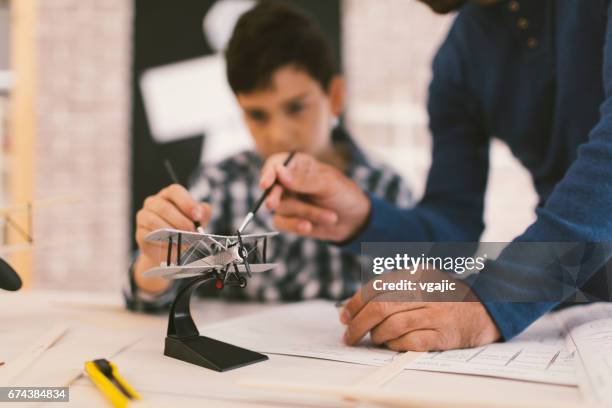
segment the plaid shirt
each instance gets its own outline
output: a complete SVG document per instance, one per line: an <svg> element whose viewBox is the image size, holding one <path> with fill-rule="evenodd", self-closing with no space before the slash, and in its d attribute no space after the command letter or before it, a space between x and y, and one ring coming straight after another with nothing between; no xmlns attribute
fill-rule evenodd
<svg viewBox="0 0 612 408"><path fill-rule="evenodd" d="M359 288L362 259L354 255L342 252L340 248L330 243L288 234L282 234L268 240L268 262L278 264L273 270L259 274L254 274L244 289L227 287L222 291L202 289L202 295L266 301L278 300L291 301L316 298L343 299L352 295ZM194 198L211 205L213 215L206 229L209 233L232 235L262 193L258 185L263 160L254 151L246 151L213 165L203 164L195 171L190 184L190 191ZM412 203L411 192L398 174L387 166L375 163L366 157L358 147L344 131L339 128L334 132L334 146L348 153L349 160L346 174L362 188L402 208L408 208ZM182 281L175 281L169 290L159 295L152 295L138 290L130 270L124 291L128 309L155 312L166 310L173 300ZM273 230L272 214L262 208L249 226L247 232L254 234Z"/></svg>

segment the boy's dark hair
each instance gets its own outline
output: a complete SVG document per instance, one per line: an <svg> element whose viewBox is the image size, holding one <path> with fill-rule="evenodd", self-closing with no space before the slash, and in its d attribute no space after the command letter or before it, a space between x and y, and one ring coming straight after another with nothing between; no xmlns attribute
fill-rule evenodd
<svg viewBox="0 0 612 408"><path fill-rule="evenodd" d="M248 93L269 87L275 71L290 64L304 71L319 83L324 91L328 91L331 80L337 72L330 43L318 25L307 14L279 1L263 0L239 19L225 53L227 62L227 75L230 86L235 94Z"/></svg>

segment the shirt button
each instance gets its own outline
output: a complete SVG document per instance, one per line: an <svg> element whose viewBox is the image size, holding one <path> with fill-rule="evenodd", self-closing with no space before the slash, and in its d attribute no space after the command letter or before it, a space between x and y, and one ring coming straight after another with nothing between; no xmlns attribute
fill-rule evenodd
<svg viewBox="0 0 612 408"><path fill-rule="evenodd" d="M528 20L525 18L522 17L517 20L517 25L519 29L524 30L528 28L529 24Z"/></svg>
<svg viewBox="0 0 612 408"><path fill-rule="evenodd" d="M511 12L515 12L519 11L520 7L520 5L518 1L513 0L508 3L508 7Z"/></svg>
<svg viewBox="0 0 612 408"><path fill-rule="evenodd" d="M529 37L527 41L527 47L530 49L535 49L538 45L539 44L537 39L533 37Z"/></svg>

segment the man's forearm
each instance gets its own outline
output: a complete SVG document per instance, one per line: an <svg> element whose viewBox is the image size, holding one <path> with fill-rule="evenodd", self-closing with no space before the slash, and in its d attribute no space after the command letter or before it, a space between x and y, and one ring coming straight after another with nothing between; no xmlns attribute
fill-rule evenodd
<svg viewBox="0 0 612 408"><path fill-rule="evenodd" d="M361 254L361 243L366 242L443 242L448 241L477 242L482 230L480 209L476 203L472 206L467 203L462 207L460 202L453 201L450 196L448 205L429 208L427 204L421 203L413 209L402 209L383 199L369 194L372 205L368 223L355 238L341 247L345 250L357 254ZM454 206L462 216L451 217L449 210Z"/></svg>

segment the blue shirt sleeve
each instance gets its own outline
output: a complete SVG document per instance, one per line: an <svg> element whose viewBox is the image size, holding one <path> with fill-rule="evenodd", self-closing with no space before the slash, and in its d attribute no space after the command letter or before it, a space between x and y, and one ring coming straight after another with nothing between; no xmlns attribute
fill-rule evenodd
<svg viewBox="0 0 612 408"><path fill-rule="evenodd" d="M607 12L607 24L605 38L603 76L605 98L600 107L600 119L589 135L588 142L579 147L577 158L557 185L544 206L536 210L537 219L523 234L515 239L516 242L570 242L588 244L597 247L599 254L594 262L587 266L579 268L575 283L575 287L580 287L588 278L606 265L612 257L612 155L612 7L609 0L606 4ZM505 339L514 337L539 317L560 303L559 301L530 302L496 302L484 301L485 306L496 323ZM471 287L481 299L486 298L508 280L502 269L488 275L485 269L483 279L476 279ZM517 287L514 291L533 291L528 296L537 297L538 288L534 285L529 285L529 281L534 281L536 277L524 276L520 279L525 283L521 287ZM581 264L583 253L578 251L574 260L565 259L564 263ZM557 281L561 283L565 281L562 268L557 268ZM502 260L511 264L515 261L510 254ZM520 272L522 268L511 268L515 273Z"/></svg>
<svg viewBox="0 0 612 408"><path fill-rule="evenodd" d="M468 64L461 56L470 54L455 31L456 24L435 58L428 110L433 141L432 163L423 200L413 210L403 211L373 197L370 219L364 230L346 248L359 252L361 242L419 241L477 241L483 230L483 205L488 169L488 140L477 100L466 87L465 68ZM543 207L537 209L537 219L522 235L516 238L516 242L570 242L585 243L612 242L612 24L607 24L603 66L605 99L600 108L600 121L591 131L588 142L579 147L577 158L557 185ZM499 328L505 340L511 338L562 301L536 301L540 287L531 283L541 281L542 275L556 272L535 270L531 266L521 279L509 279L521 285L511 289L503 268L484 269L481 277L470 282ZM491 301L489 295L498 289L520 292L518 298L535 299L529 302ZM577 285L585 281L598 269L593 265L580 270ZM514 261L511 253L502 253L500 258L510 266ZM599 267L609 260L612 254L603 255ZM612 11L607 4L607 20L612 22ZM520 271L521 267L511 268L512 272Z"/></svg>
<svg viewBox="0 0 612 408"><path fill-rule="evenodd" d="M428 112L430 120L430 128L433 139L432 152L432 165L429 171L425 194L420 203L408 211L400 209L370 194L372 207L369 221L363 231L343 248L353 252L360 252L360 242L425 241L478 241L484 229L483 213L485 192L489 166L489 139L486 132L478 100L467 88L467 82L463 76L462 48L466 45L455 32L458 28L456 22L447 39L437 54L433 64L433 78L429 88Z"/></svg>

